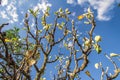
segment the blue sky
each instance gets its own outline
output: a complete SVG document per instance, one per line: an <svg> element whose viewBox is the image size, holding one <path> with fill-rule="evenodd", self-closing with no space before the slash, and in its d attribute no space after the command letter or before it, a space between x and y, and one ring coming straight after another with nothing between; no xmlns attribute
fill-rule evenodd
<svg viewBox="0 0 120 80"><path fill-rule="evenodd" d="M77 21L77 16L84 13L87 9L88 7L92 7L91 8L95 15L96 24L97 26L94 33L94 37L96 35L101 35L102 37L102 42L100 43L103 51L102 52L100 55L94 52L90 55L90 62L89 67L85 70L90 69L91 73L93 71L92 75L96 78L94 79L97 80L99 77L100 79L100 70L95 70L94 65L96 63L101 61L102 62L104 66L110 66L110 71L113 67L109 61L105 58L103 54L105 53L110 54L111 52L115 53L120 54L120 35L119 37L120 31L120 7L117 6L118 3L120 3L120 0L2 0L0 7L0 24L8 22L10 23L9 27L5 28L7 29L12 27L16 25L20 28L22 25L23 27L23 21L25 13L29 11L27 10L31 8L34 9L38 8L40 9L40 13L38 14L42 15L42 12L43 14L47 7L47 6L51 7L51 11L49 12L53 13L53 11L57 11L60 7L64 8L62 9L69 8L72 13L72 14L70 17L75 20L78 28L82 26L82 21ZM85 77L81 80L86 80L90 79L88 77L84 75L84 73L83 71L83 76L82 74L80 75ZM120 76L116 79L116 80L120 79ZM32 27L33 26L35 25L31 23ZM34 22L35 21L31 20L32 21ZM95 74L98 73L98 75ZM49 80L48 78L47 80ZM48 69L49 71L49 68ZM94 69L91 69L92 68Z"/></svg>

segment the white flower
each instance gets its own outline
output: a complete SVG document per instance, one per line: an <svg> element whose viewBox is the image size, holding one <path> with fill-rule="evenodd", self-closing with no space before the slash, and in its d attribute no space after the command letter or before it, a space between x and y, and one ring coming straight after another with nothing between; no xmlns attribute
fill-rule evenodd
<svg viewBox="0 0 120 80"><path fill-rule="evenodd" d="M21 41L21 39L17 39L20 41Z"/></svg>
<svg viewBox="0 0 120 80"><path fill-rule="evenodd" d="M89 39L84 42L85 46L90 46L90 40Z"/></svg>
<svg viewBox="0 0 120 80"><path fill-rule="evenodd" d="M73 47L73 43L71 42L69 42L68 45L69 48Z"/></svg>
<svg viewBox="0 0 120 80"><path fill-rule="evenodd" d="M66 62L66 65L70 64L69 63L68 59Z"/></svg>
<svg viewBox="0 0 120 80"><path fill-rule="evenodd" d="M67 8L66 7L65 12L68 12L70 10Z"/></svg>
<svg viewBox="0 0 120 80"><path fill-rule="evenodd" d="M100 65L98 64L100 63L96 63L95 66L96 69L98 69Z"/></svg>
<svg viewBox="0 0 120 80"><path fill-rule="evenodd" d="M95 41L97 42L101 41L101 36L97 35L96 37L95 35Z"/></svg>
<svg viewBox="0 0 120 80"><path fill-rule="evenodd" d="M110 57L116 57L120 55L115 53L110 53Z"/></svg>
<svg viewBox="0 0 120 80"><path fill-rule="evenodd" d="M43 78L43 80L46 80L46 78Z"/></svg>
<svg viewBox="0 0 120 80"><path fill-rule="evenodd" d="M38 10L40 8L37 6L35 6L33 10L34 12Z"/></svg>

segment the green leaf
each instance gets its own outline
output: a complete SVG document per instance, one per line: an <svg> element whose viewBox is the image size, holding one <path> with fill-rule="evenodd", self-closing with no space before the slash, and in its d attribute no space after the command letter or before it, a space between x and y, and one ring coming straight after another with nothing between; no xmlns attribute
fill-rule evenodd
<svg viewBox="0 0 120 80"><path fill-rule="evenodd" d="M110 57L116 57L120 56L120 54L112 53L110 53Z"/></svg>
<svg viewBox="0 0 120 80"><path fill-rule="evenodd" d="M33 14L35 12L31 9L29 9L30 13Z"/></svg>
<svg viewBox="0 0 120 80"><path fill-rule="evenodd" d="M70 10L67 8L66 7L65 12L68 12Z"/></svg>
<svg viewBox="0 0 120 80"><path fill-rule="evenodd" d="M42 33L42 30L38 30L39 33Z"/></svg>
<svg viewBox="0 0 120 80"><path fill-rule="evenodd" d="M39 11L39 9L38 9L35 11L34 11L31 9L29 9L30 13L35 17L36 17Z"/></svg>
<svg viewBox="0 0 120 80"><path fill-rule="evenodd" d="M88 70L85 72L87 76L91 76L90 72Z"/></svg>
<svg viewBox="0 0 120 80"><path fill-rule="evenodd" d="M63 22L62 21L61 26L64 26L66 24Z"/></svg>
<svg viewBox="0 0 120 80"><path fill-rule="evenodd" d="M34 12L35 16L37 16L38 15L39 9L38 9Z"/></svg>
<svg viewBox="0 0 120 80"><path fill-rule="evenodd" d="M34 57L36 61L37 59L37 62L40 58L40 54L41 53L37 52Z"/></svg>
<svg viewBox="0 0 120 80"><path fill-rule="evenodd" d="M102 50L100 46L100 45L97 44L95 47L96 52L99 54L100 54Z"/></svg>
<svg viewBox="0 0 120 80"><path fill-rule="evenodd" d="M42 16L41 19L43 21L45 21L45 16Z"/></svg>
<svg viewBox="0 0 120 80"><path fill-rule="evenodd" d="M48 5L47 7L47 12L49 12L50 11L50 7Z"/></svg>
<svg viewBox="0 0 120 80"><path fill-rule="evenodd" d="M61 31L63 27L60 25L58 27Z"/></svg>
<svg viewBox="0 0 120 80"><path fill-rule="evenodd" d="M58 11L57 11L53 13L56 15L58 15Z"/></svg>
<svg viewBox="0 0 120 80"><path fill-rule="evenodd" d="M87 14L86 16L89 20L91 18L91 14Z"/></svg>
<svg viewBox="0 0 120 80"><path fill-rule="evenodd" d="M67 48L68 46L68 44L66 43L64 43L64 47Z"/></svg>
<svg viewBox="0 0 120 80"><path fill-rule="evenodd" d="M0 73L2 73L4 71L1 67L0 69Z"/></svg>
<svg viewBox="0 0 120 80"><path fill-rule="evenodd" d="M67 7L65 10L66 15L67 14L71 14L71 13Z"/></svg>
<svg viewBox="0 0 120 80"><path fill-rule="evenodd" d="M60 25L59 22L57 25L60 30L62 30L65 24L63 21Z"/></svg>
<svg viewBox="0 0 120 80"><path fill-rule="evenodd" d="M90 22L86 22L85 20L84 24L90 24Z"/></svg>
<svg viewBox="0 0 120 80"><path fill-rule="evenodd" d="M59 12L63 12L62 8L59 8Z"/></svg>
<svg viewBox="0 0 120 80"><path fill-rule="evenodd" d="M19 30L21 29L14 27L14 29L7 30L6 33L6 37L5 38L9 39L16 38L20 38L19 34Z"/></svg>

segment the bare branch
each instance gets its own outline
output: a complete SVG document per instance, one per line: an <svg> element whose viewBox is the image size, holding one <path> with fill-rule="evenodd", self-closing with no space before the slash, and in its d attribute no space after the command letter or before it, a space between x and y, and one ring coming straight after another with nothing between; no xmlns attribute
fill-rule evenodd
<svg viewBox="0 0 120 80"><path fill-rule="evenodd" d="M9 25L9 23L5 23L1 25L0 26L0 33L1 31L4 26Z"/></svg>
<svg viewBox="0 0 120 80"><path fill-rule="evenodd" d="M111 57L110 57L106 54L105 53L106 58L107 58L111 61L114 66L115 70L119 69L118 68L116 64L112 59Z"/></svg>
<svg viewBox="0 0 120 80"><path fill-rule="evenodd" d="M60 58L58 57L57 56L55 60L47 61L47 63L51 63L55 62Z"/></svg>

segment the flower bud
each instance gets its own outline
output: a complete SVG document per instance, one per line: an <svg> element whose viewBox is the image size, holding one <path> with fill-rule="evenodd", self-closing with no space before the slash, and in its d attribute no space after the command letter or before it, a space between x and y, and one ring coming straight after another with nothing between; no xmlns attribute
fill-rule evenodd
<svg viewBox="0 0 120 80"><path fill-rule="evenodd" d="M59 8L59 12L62 12L63 11L62 8Z"/></svg>
<svg viewBox="0 0 120 80"><path fill-rule="evenodd" d="M95 41L97 42L101 41L101 36L97 35L99 36L95 36Z"/></svg>
<svg viewBox="0 0 120 80"><path fill-rule="evenodd" d="M115 53L110 53L110 57L116 57L120 55Z"/></svg>
<svg viewBox="0 0 120 80"><path fill-rule="evenodd" d="M84 44L86 45L84 46L90 46L90 40L86 40Z"/></svg>
<svg viewBox="0 0 120 80"><path fill-rule="evenodd" d="M100 68L99 67L99 63L96 63L95 66L96 69Z"/></svg>

